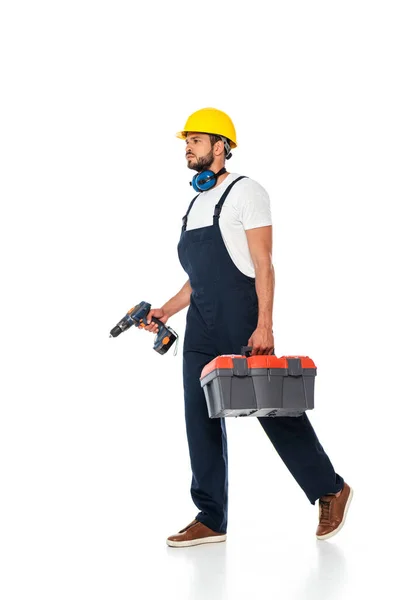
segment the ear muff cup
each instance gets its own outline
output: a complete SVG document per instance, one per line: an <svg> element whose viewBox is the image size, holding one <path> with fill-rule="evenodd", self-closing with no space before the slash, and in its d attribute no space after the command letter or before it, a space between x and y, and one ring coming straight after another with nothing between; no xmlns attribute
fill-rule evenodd
<svg viewBox="0 0 400 600"><path fill-rule="evenodd" d="M206 170L201 172L194 175L190 184L196 192L201 192L206 191L214 187L219 176L226 172L226 168L222 168L218 173L215 173L211 170Z"/></svg>
<svg viewBox="0 0 400 600"><path fill-rule="evenodd" d="M216 180L216 176L214 172L210 170L206 170L195 175L192 180L192 186L196 192L206 191L212 188L215 184Z"/></svg>

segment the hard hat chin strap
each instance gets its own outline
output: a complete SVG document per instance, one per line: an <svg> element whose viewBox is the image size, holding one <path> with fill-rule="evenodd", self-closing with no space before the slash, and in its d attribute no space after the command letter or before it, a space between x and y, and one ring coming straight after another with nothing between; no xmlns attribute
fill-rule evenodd
<svg viewBox="0 0 400 600"><path fill-rule="evenodd" d="M226 160L229 160L231 157L232 156L230 144L227 138L223 136L220 136L220 137L224 144L225 153L226 157L225 155Z"/></svg>

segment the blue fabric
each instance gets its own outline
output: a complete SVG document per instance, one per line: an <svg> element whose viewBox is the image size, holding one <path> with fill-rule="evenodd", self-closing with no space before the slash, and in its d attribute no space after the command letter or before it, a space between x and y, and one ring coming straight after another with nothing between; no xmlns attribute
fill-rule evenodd
<svg viewBox="0 0 400 600"><path fill-rule="evenodd" d="M200 382L200 375L204 366L214 358L222 354L240 354L241 347L246 345L257 325L258 303L254 279L241 272L231 259L222 237L219 225L219 213L230 190L240 177L229 185L216 206L213 225L186 231L187 216L198 196L193 199L184 218L178 249L179 259L189 278L192 290L187 316L183 350L183 376L186 428L192 472L191 496L199 512L196 518L215 531L226 534L228 519L228 458L225 419L209 419L206 401ZM323 495L340 491L344 484L343 478L335 473L333 466L317 438L307 416L304 412L301 417L259 417L258 419L278 453L312 504ZM269 477L267 466L262 476Z"/></svg>

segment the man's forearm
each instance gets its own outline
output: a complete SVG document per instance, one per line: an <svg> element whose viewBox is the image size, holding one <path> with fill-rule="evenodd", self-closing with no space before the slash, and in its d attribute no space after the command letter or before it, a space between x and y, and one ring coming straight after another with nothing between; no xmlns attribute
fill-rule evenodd
<svg viewBox="0 0 400 600"><path fill-rule="evenodd" d="M258 299L258 327L272 327L273 323L273 305L275 282L275 276L273 264L270 262L265 262L255 268L255 279L256 291Z"/></svg>
<svg viewBox="0 0 400 600"><path fill-rule="evenodd" d="M177 294L169 300L161 307L165 314L166 314L170 317L186 307L190 304L190 297L192 290L189 280L188 280Z"/></svg>

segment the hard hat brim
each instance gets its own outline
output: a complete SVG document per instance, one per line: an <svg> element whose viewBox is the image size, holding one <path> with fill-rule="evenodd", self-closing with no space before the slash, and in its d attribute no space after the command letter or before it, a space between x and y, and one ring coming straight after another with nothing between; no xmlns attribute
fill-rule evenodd
<svg viewBox="0 0 400 600"><path fill-rule="evenodd" d="M181 131L176 133L176 137L180 139L185 140L188 132L186 131ZM233 149L237 147L237 144L235 143L231 140L229 140L230 145L231 149ZM197 132L200 133L207 133L210 135L223 135L221 134L210 134L207 132Z"/></svg>

